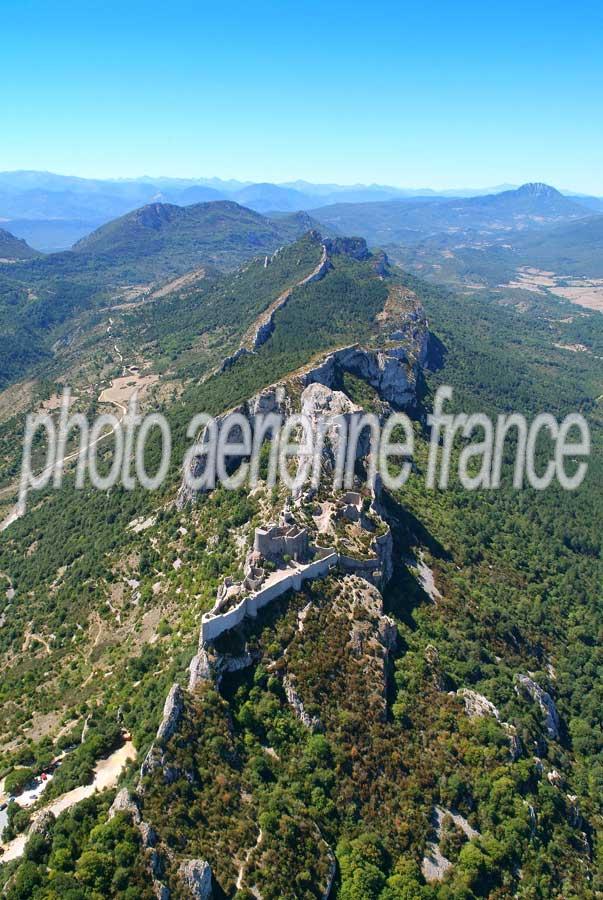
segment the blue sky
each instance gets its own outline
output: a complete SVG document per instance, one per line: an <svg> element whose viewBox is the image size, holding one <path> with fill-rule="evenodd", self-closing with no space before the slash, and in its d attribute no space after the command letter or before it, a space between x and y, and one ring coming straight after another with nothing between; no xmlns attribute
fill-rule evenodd
<svg viewBox="0 0 603 900"><path fill-rule="evenodd" d="M0 151L0 170L32 168L95 177L148 175L213 176L272 181L375 182L414 187L476 187L541 179L560 187L603 194L603 14L600 3L436 2L276 2L167 3L5 0L0 38L3 79Z"/></svg>

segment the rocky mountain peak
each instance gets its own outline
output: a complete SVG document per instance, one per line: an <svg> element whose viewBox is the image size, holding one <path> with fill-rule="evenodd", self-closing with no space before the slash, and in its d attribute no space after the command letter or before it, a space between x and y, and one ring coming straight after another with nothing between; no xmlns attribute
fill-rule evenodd
<svg viewBox="0 0 603 900"><path fill-rule="evenodd" d="M541 182L531 182L520 186L517 190L517 195L551 198L563 197L558 190L551 186Z"/></svg>

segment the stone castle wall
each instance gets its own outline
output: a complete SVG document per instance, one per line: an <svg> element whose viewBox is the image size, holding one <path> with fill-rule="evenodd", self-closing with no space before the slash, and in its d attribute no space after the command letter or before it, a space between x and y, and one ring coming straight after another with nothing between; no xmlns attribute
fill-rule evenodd
<svg viewBox="0 0 603 900"><path fill-rule="evenodd" d="M265 529L257 528L255 532L254 549L267 559L288 555L297 560L302 560L307 555L309 546L307 529L294 527L285 527L273 525Z"/></svg>
<svg viewBox="0 0 603 900"><path fill-rule="evenodd" d="M215 640L222 634L238 626L246 616L255 617L259 610L289 590L299 591L305 581L323 577L338 563L339 557L334 550L302 567L292 570L290 574L279 580L245 597L233 609L218 615L209 612L202 617L201 630L201 644Z"/></svg>

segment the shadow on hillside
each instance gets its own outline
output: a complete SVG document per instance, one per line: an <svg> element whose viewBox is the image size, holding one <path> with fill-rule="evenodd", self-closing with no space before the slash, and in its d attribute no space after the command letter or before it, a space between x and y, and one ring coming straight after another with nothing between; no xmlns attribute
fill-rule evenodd
<svg viewBox="0 0 603 900"><path fill-rule="evenodd" d="M448 352L446 347L438 337L430 332L429 338L427 362L424 367L420 367L417 374L416 387L416 408L411 418L418 420L424 424L427 416L431 409L432 394L426 380L424 372L424 368L433 373L444 367L445 360Z"/></svg>
<svg viewBox="0 0 603 900"><path fill-rule="evenodd" d="M406 556L411 555L414 547L424 547L436 558L449 561L451 557L448 551L431 533L426 527L415 515L396 500L391 494L384 492L383 497L383 505L386 511L386 517L391 526L396 555Z"/></svg>
<svg viewBox="0 0 603 900"><path fill-rule="evenodd" d="M432 332L429 332L426 368L430 371L437 371L443 367L445 362L448 351L444 343Z"/></svg>
<svg viewBox="0 0 603 900"><path fill-rule="evenodd" d="M450 554L415 515L400 504L390 494L384 494L383 501L391 528L394 546L394 573L384 593L385 612L392 614L411 629L415 631L414 610L425 603L429 604L433 602L410 567L416 559L415 548L426 548L435 559L450 560Z"/></svg>

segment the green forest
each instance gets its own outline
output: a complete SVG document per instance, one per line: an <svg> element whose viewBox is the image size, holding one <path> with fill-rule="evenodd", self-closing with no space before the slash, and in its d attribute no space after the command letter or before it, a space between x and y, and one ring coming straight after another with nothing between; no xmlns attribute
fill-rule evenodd
<svg viewBox="0 0 603 900"><path fill-rule="evenodd" d="M400 282L423 302L438 350L435 370L423 372L419 410L415 410L416 459L410 481L385 502L393 533L395 570L382 602L398 628L397 646L387 658L370 638L379 624L354 579L331 577L285 597L244 628L254 665L188 697L182 728L161 748L176 774L169 784L148 776L141 806L175 859L206 858L224 895L249 900L257 889L266 900L316 898L334 870L333 896L345 900L472 900L476 897L593 900L603 891L603 789L601 551L602 418L600 365L595 357L603 342L603 320L599 314L568 321L568 305L529 304L523 311L485 293L466 296L405 276ZM141 760L151 745L170 684L186 681L186 668L196 645L199 615L211 606L221 579L238 573L237 539L262 521L257 499L221 489L181 512L170 504L180 473L174 469L170 484L153 499L137 491L111 490L102 500L89 488L39 495L26 520L16 521L0 543L0 570L27 601L0 631L1 650L12 661L0 688L5 728L15 732L29 724L34 711L50 712L61 705L63 725L89 719L87 733L49 789L56 795L91 779L95 761L120 739L116 722L130 731ZM447 491L425 491L428 438L426 418L440 384L452 385L456 407L467 412L584 413L591 428L593 447L587 480L577 492L514 490L467 492L454 482ZM299 289L276 317L274 334L259 352L200 384L192 380L168 411L180 450L191 412L222 412L331 349L358 341L378 341L377 317L388 295L387 282L376 277L372 262L341 257L323 280ZM86 800L30 838L23 859L0 869L9 900L151 896L138 832L122 814L107 822L112 793ZM124 334L143 328L159 359L181 364L183 376L198 376L184 335L214 330L219 309L234 344L242 308L249 320L258 308L260 268L244 270L241 293L229 282L208 283L194 301L183 297L181 333L172 329L174 306L128 314ZM23 749L1 757L2 774L40 773L58 747L31 738ZM541 708L518 688L518 675L529 675L553 697L560 717L559 736L547 735ZM118 585L130 577L139 583L132 629L124 636L111 619ZM153 645L141 637L160 573L166 605ZM321 726L312 732L295 717L282 686L285 673ZM25 632L54 634L51 654L16 659ZM458 690L478 691L496 706L500 716L468 717ZM452 864L441 882L426 883L421 860L436 848ZM286 256L265 298L297 279L299 250ZM350 652L348 617L361 623L371 652ZM355 401L370 405L374 395L360 380L347 376L341 385ZM97 614L107 636L90 651L86 632L77 626ZM427 596L419 577L419 560L433 570L439 599ZM13 808L9 818L12 835L26 828L27 816ZM591 352L575 353L558 347L579 335ZM136 534L128 524L155 512L150 530ZM317 246L307 243L302 265L314 266ZM138 772L130 764L123 783L135 790ZM101 661L104 684L86 678ZM63 744L82 739L75 724ZM241 847L249 848L240 884ZM310 604L302 634L297 616Z"/></svg>

